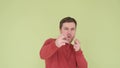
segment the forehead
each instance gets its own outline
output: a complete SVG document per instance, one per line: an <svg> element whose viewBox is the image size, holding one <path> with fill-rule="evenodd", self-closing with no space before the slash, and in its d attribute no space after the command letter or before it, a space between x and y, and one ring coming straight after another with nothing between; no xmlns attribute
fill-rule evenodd
<svg viewBox="0 0 120 68"><path fill-rule="evenodd" d="M63 22L63 27L74 28L75 28L75 23L73 22L65 22L64 24Z"/></svg>

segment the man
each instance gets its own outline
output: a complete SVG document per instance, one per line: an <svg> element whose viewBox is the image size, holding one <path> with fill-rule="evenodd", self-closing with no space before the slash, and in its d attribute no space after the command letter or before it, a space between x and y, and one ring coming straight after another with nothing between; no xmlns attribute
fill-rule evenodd
<svg viewBox="0 0 120 68"><path fill-rule="evenodd" d="M58 38L54 39L51 38L47 40L46 41L43 45L43 46L40 51L40 57L43 59L45 59L46 68L87 68L87 62L84 57L82 51L80 47L80 43L79 40L75 39L74 42L74 44L71 44L71 43L73 40L75 36L77 25L77 23L75 19L70 17L67 17L63 18L60 22L59 28L60 30L60 34Z"/></svg>

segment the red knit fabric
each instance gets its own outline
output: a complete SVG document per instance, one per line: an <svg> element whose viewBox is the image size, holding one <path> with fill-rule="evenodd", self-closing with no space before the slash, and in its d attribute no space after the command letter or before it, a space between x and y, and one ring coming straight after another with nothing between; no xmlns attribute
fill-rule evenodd
<svg viewBox="0 0 120 68"><path fill-rule="evenodd" d="M55 39L50 39L46 40L46 41L40 51L40 57L43 59L45 59L46 68L87 68L87 63L85 59L81 50L77 51L77 52L73 49L73 45L71 44L67 44L59 48L55 45Z"/></svg>

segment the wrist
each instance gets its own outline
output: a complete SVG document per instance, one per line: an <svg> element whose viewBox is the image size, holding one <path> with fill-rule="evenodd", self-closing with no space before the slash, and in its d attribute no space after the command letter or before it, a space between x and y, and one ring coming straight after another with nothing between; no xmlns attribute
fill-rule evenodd
<svg viewBox="0 0 120 68"><path fill-rule="evenodd" d="M56 39L55 41L55 45L59 48L60 47Z"/></svg>
<svg viewBox="0 0 120 68"><path fill-rule="evenodd" d="M79 49L75 49L76 52L81 50Z"/></svg>

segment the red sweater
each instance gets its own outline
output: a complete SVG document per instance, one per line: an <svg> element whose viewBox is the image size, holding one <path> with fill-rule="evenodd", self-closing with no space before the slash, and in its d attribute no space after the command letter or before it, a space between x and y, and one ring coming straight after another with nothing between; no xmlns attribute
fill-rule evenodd
<svg viewBox="0 0 120 68"><path fill-rule="evenodd" d="M73 49L73 45L71 44L67 44L59 48L55 45L55 39L48 39L44 44L40 51L40 57L43 59L45 59L46 68L87 68L87 63L85 59L81 50L77 51L77 52Z"/></svg>

